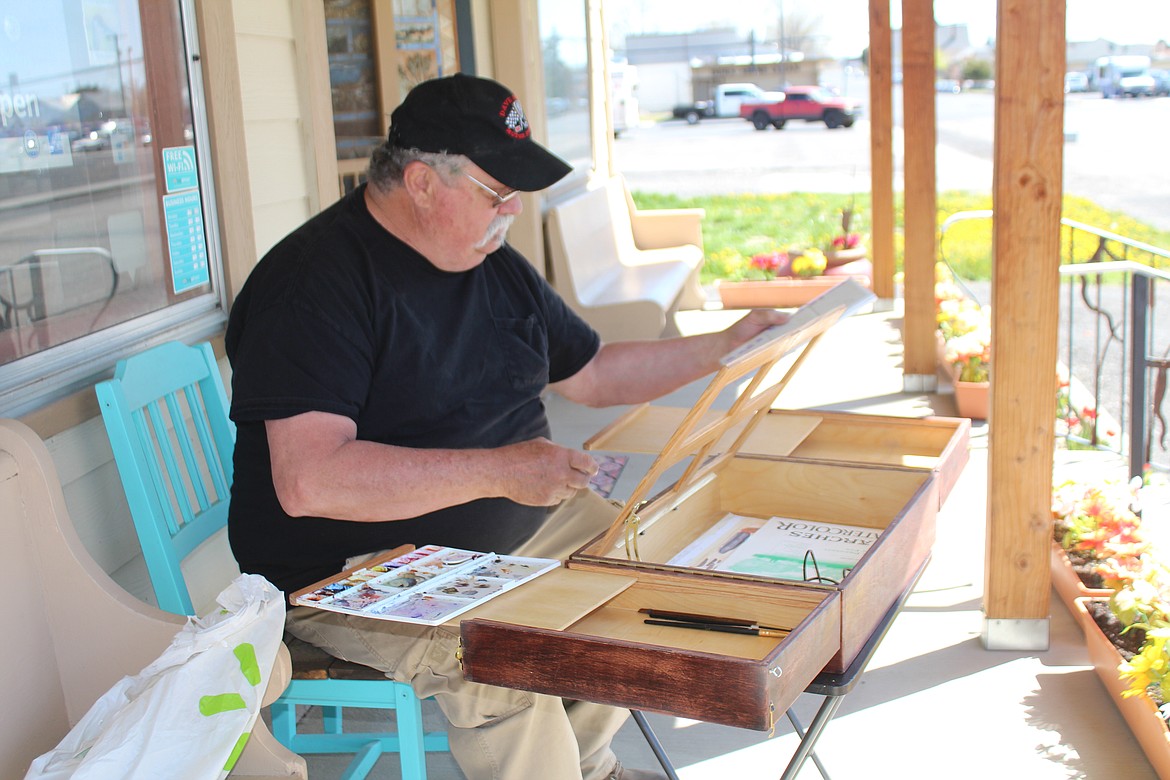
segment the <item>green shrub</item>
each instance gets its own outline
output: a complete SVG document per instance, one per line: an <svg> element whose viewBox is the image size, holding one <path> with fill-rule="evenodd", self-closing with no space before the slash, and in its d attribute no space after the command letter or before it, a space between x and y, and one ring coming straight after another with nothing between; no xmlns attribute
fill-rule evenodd
<svg viewBox="0 0 1170 780"><path fill-rule="evenodd" d="M825 247L832 237L841 232L841 211L852 206L854 210L851 231L868 235L871 231L869 194L805 193L723 195L688 197L665 194L634 192L634 198L640 209L701 207L706 210L703 229L707 260L701 273L703 284L726 276L736 259L795 245ZM989 280L991 275L992 223L987 218L953 223L939 240L940 259L945 259L960 278L971 280ZM1170 249L1170 231L1160 230L1120 212L1107 210L1082 197L1064 196L1063 217L1158 247ZM941 227L948 216L964 211L992 209L990 194L947 190L938 196L938 223ZM902 269L904 209L900 193L895 200L895 255L897 269ZM1077 238L1076 260L1086 261L1096 245L1085 243L1084 233ZM1135 250L1126 258L1155 266L1155 256ZM1069 257L1070 230L1062 230L1062 261Z"/></svg>

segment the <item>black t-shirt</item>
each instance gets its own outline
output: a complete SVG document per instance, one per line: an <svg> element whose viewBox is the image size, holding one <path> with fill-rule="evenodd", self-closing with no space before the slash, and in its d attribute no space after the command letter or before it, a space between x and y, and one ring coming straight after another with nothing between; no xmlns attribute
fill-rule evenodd
<svg viewBox="0 0 1170 780"><path fill-rule="evenodd" d="M233 306L226 333L226 349L233 371L232 419L238 424L228 539L243 571L262 574L282 590L292 591L339 571L347 557L406 544L432 543L507 553L527 539L547 511L501 499L482 499L410 519L390 522L358 522L287 516L274 492L264 421L318 410L354 419L359 439L417 448L491 448L550 434L541 394L547 384L573 376L598 352L599 336L565 304L524 258L506 245L471 271L444 272L379 226L365 207L363 187L306 223L272 249L254 269Z"/></svg>

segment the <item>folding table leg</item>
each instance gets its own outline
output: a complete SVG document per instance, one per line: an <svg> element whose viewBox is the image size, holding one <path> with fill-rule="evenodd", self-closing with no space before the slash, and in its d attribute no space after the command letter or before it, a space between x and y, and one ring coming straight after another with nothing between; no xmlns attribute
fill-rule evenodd
<svg viewBox="0 0 1170 780"><path fill-rule="evenodd" d="M665 751L642 712L637 710L631 710L631 714L642 732L650 747L666 774L669 780L679 780L677 775Z"/></svg>
<svg viewBox="0 0 1170 780"><path fill-rule="evenodd" d="M821 734L843 702L844 696L826 696L806 732L802 733L800 743L783 774L780 780L793 780L799 772L805 760L812 754L815 763L824 780L830 780L821 763L813 752L817 741ZM790 710L789 717L800 734L800 728Z"/></svg>
<svg viewBox="0 0 1170 780"><path fill-rule="evenodd" d="M806 737L806 731L791 707L786 714L793 727L802 740ZM818 770L824 780L831 780L814 747L808 751L808 757L811 758Z"/></svg>

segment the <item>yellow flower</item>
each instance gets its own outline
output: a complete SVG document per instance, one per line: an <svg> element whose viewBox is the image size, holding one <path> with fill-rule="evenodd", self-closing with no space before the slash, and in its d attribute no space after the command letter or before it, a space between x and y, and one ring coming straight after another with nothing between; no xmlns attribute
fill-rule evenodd
<svg viewBox="0 0 1170 780"><path fill-rule="evenodd" d="M790 267L793 274L799 277L810 277L817 276L823 273L827 265L826 257L819 249L812 248L801 250L799 254L790 251Z"/></svg>
<svg viewBox="0 0 1170 780"><path fill-rule="evenodd" d="M1124 662L1118 666L1119 679L1129 680L1129 686L1121 695L1126 698L1144 694L1149 687L1157 685L1165 688L1167 683L1167 672L1170 667L1167 644L1170 639L1170 633L1165 626L1148 629L1145 642L1140 652L1128 662Z"/></svg>

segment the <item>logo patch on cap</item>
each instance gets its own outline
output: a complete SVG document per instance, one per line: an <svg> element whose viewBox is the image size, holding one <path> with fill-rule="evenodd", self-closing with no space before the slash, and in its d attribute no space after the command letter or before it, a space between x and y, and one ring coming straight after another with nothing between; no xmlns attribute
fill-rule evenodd
<svg viewBox="0 0 1170 780"><path fill-rule="evenodd" d="M530 126L518 99L514 95L510 95L502 104L499 114L504 120L506 131L512 138L525 139L530 136Z"/></svg>

